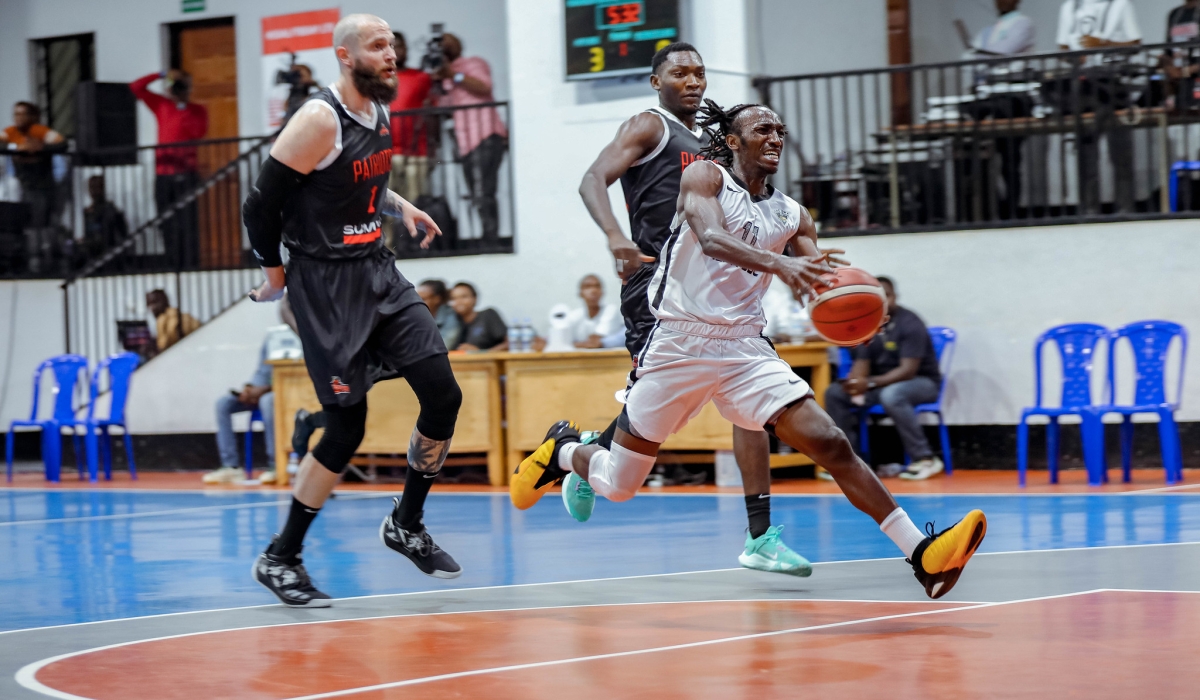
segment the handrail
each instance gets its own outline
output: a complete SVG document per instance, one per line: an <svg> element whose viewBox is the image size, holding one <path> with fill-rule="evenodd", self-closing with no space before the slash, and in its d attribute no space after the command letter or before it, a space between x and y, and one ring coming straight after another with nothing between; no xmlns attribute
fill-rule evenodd
<svg viewBox="0 0 1200 700"><path fill-rule="evenodd" d="M1158 50L1173 50L1200 49L1200 40L1190 42L1155 44L1141 44L1129 46L1022 54L997 57L983 57L944 62L900 64L871 68L777 76L757 76L752 79L753 86L766 85L776 82L832 78L895 73L910 73L916 70L924 70L979 66L989 66L995 64L1009 64L1018 61L1061 59L1065 60L1099 55L1130 54Z"/></svg>
<svg viewBox="0 0 1200 700"><path fill-rule="evenodd" d="M139 237L149 229L160 226L217 184L238 168L241 164L247 161L264 145L275 138L276 134L245 139L210 140L203 143L216 143L258 139L253 145L234 159L220 168L198 185L193 191L177 200L169 209L156 215L128 234L123 241L110 248L78 271L70 273L65 279L60 288L65 290L78 280L88 277L134 245ZM180 144L168 144L174 147Z"/></svg>

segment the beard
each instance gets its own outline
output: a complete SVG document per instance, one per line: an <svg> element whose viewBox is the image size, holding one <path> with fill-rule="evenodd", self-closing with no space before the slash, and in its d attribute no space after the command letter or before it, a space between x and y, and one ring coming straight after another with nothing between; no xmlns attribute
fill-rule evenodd
<svg viewBox="0 0 1200 700"><path fill-rule="evenodd" d="M381 78L379 72L371 70L360 63L356 63L352 70L352 78L355 88L363 95L373 101L389 104L397 97L397 84L388 82Z"/></svg>

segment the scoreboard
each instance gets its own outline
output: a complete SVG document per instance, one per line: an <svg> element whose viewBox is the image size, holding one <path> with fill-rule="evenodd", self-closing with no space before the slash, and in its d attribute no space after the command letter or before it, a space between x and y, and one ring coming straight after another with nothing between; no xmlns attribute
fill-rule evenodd
<svg viewBox="0 0 1200 700"><path fill-rule="evenodd" d="M568 80L583 80L626 75L649 74L652 57L662 47L679 40L679 0L565 0L566 56L566 75Z"/></svg>

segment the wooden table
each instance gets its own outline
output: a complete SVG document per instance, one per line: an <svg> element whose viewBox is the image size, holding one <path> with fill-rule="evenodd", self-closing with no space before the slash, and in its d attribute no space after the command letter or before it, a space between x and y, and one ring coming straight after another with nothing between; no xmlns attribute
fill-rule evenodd
<svg viewBox="0 0 1200 700"><path fill-rule="evenodd" d="M450 453L486 453L489 478L493 484L504 484L504 441L500 376L502 367L499 354L452 354L450 358L453 371L463 394L463 400ZM358 452L366 454L406 454L409 440L419 412L419 405L415 395L403 379L378 382L368 394L369 407L365 437ZM272 360L275 399L276 471L281 484L286 485L288 476L286 469L295 413L300 407L315 412L321 409L303 360Z"/></svg>
<svg viewBox="0 0 1200 700"><path fill-rule="evenodd" d="M632 364L625 350L597 351L554 353L505 353L507 437L508 463L505 475L512 472L523 458L543 442L546 429L556 421L566 418L574 419L585 430L604 430L622 409L614 393L624 388ZM664 450L732 450L732 427L710 402L683 430L669 438L663 445ZM776 346L780 356L792 367L812 367L812 385L817 401L823 405L824 393L831 380L826 343L813 343ZM779 454L771 457L771 467L793 466L812 463L806 456L795 454Z"/></svg>

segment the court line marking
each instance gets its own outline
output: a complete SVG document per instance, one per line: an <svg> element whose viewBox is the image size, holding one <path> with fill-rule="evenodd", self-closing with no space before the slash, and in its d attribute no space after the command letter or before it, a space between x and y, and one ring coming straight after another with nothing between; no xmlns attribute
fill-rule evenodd
<svg viewBox="0 0 1200 700"><path fill-rule="evenodd" d="M0 521L0 527L13 527L23 525L86 522L151 517L158 517L183 513L192 513L204 511L210 511L233 510L245 508L279 507L290 505L290 500L283 499L270 501L264 500L247 503L242 503L201 506L130 513L126 513L92 516L78 516L33 520ZM368 496L342 496L337 501L377 500L383 496L373 494Z"/></svg>
<svg viewBox="0 0 1200 700"><path fill-rule="evenodd" d="M554 666L688 649L822 630L847 627L863 624L918 617L952 612L1087 595L1101 591L1090 590L1072 593L943 609L872 617L856 620L734 636L724 638L603 654L458 672L329 692L294 697L287 700L321 700L383 690L467 677Z"/></svg>
<svg viewBox="0 0 1200 700"><path fill-rule="evenodd" d="M742 567L731 567L718 569L686 571L558 581L549 581L456 588L444 588L337 598L336 601L353 601L449 593L459 593L555 585L595 583L614 581L681 576L702 574L751 571ZM138 621L177 616L206 614L269 608L283 608L281 603L266 604L165 613L7 630L0 630L0 636L92 625L99 625ZM1199 542L1153 543L1005 551L995 552L976 552L975 556L1015 555L1072 551L1143 548L1200 545ZM812 567L903 560L903 557L881 557L846 560L812 562ZM910 601L860 601L865 602L914 602Z"/></svg>
<svg viewBox="0 0 1200 700"><path fill-rule="evenodd" d="M697 604L821 602L882 604L929 604L945 606L936 611L920 611L912 614L987 606L992 604L979 602L922 600L914 601L845 600L834 599L783 598L779 599L718 599L620 602L616 603L593 603L476 610L446 611L381 615L353 618L285 622L175 634L116 643L63 654L27 664L17 671L13 679L28 689L54 697L70 700L92 700L50 688L36 680L36 673L46 666L66 659L128 646L214 634L280 627L309 626L335 623L476 614L522 612L661 605L680 605Z"/></svg>
<svg viewBox="0 0 1200 700"><path fill-rule="evenodd" d="M1146 494L1162 495L1193 489L1200 489L1200 484L1186 484L1176 486L1140 488L1123 491L1036 492L952 492L930 493L893 492L893 496L922 498L943 497L1045 497L1057 498L1074 496L1089 497L1113 497ZM283 489L261 489L253 490L251 486L242 491L218 489L159 489L84 487L47 488L43 487L0 487L0 493L136 493L203 495L217 497L241 496L251 494L290 496L291 491ZM690 498L701 497L743 498L744 494L740 492L718 492L696 493L640 491L638 497ZM507 496L507 491L443 491L430 494L438 496L494 497ZM336 492L338 498L347 498L355 494L374 494L396 496L401 494L403 490L361 489L352 489ZM841 491L823 493L772 493L772 498L818 498L845 497Z"/></svg>

